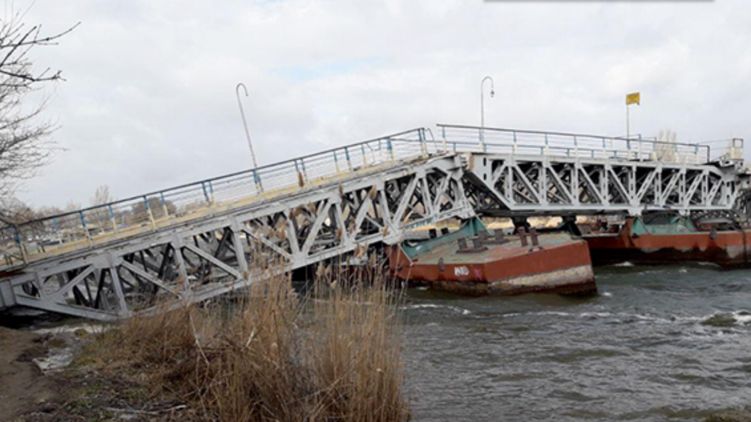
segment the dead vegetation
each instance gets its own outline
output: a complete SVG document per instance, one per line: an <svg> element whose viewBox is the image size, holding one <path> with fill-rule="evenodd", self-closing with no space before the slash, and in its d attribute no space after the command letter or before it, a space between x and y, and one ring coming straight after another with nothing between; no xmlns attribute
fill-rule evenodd
<svg viewBox="0 0 751 422"><path fill-rule="evenodd" d="M401 356L401 337L397 303L400 299L399 293L388 288L378 266L372 265L370 270L357 270L350 274L322 269L310 294L299 295L294 291L287 276L277 276L256 283L237 301L205 307L189 306L154 316L133 318L102 334L86 348L79 361L104 373L123 375L148 387L152 396L176 397L190 409L180 414L180 419L236 421L296 420L387 421L408 420L409 414L403 391L403 372Z"/></svg>

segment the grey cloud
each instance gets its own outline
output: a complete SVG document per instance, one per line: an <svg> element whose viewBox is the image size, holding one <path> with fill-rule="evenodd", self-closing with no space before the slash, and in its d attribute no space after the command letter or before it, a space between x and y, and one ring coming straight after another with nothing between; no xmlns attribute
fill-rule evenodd
<svg viewBox="0 0 751 422"><path fill-rule="evenodd" d="M48 115L62 126L52 137L66 150L20 193L21 198L35 205L63 205L71 200L86 203L98 184L109 184L114 195L122 197L249 167L250 161L235 102L233 85L243 80L252 92L245 104L260 161L267 163L328 147L439 121L476 124L479 120L479 81L485 73L495 76L497 97L487 103L488 125L615 134L624 132L624 93L641 89L645 103L633 112L633 127L648 136L666 127L676 131L683 139L713 139L748 135L745 112L749 107L751 30L747 26L751 13L744 0L696 4L505 4L476 1L329 1L295 0L268 2L226 1L222 2L140 1L117 2L37 0L28 15L29 22L41 23L51 32L82 20L82 26L56 46L37 52L38 65L60 67L68 81L53 88Z"/></svg>

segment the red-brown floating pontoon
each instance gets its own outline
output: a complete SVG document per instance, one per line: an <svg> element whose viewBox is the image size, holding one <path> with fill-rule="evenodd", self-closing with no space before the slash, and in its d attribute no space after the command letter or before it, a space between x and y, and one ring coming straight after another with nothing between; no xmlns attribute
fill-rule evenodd
<svg viewBox="0 0 751 422"><path fill-rule="evenodd" d="M583 235L589 246L593 261L596 265L609 264L627 261L636 264L663 264L681 262L705 262L714 263L727 268L749 266L751 239L751 231L745 230L731 221L720 219L696 223L685 217L659 215L642 218L628 218L619 228L611 226L605 233L592 233Z"/></svg>
<svg viewBox="0 0 751 422"><path fill-rule="evenodd" d="M479 219L473 219L456 232L433 239L391 247L389 254L389 264L393 273L401 279L416 282L423 282L436 289L464 294L477 295L493 294L509 295L533 292L548 292L566 294L590 294L597 291L586 241L574 239L567 233L543 234L521 232L519 236L504 236L500 230L490 234Z"/></svg>

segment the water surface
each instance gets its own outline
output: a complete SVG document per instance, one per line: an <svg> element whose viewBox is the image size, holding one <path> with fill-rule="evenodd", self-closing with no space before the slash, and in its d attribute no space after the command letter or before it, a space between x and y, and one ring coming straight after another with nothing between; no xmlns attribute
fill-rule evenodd
<svg viewBox="0 0 751 422"><path fill-rule="evenodd" d="M405 307L407 382L415 421L631 420L636 421L701 420L715 410L749 406L751 401L751 271L721 271L711 267L642 267L616 266L595 269L600 295L586 299L568 299L553 295L531 295L509 298L464 298L423 290L411 290Z"/></svg>

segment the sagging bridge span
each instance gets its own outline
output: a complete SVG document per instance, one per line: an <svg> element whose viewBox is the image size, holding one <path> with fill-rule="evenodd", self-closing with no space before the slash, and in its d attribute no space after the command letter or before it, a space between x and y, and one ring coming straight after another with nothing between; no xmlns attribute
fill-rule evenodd
<svg viewBox="0 0 751 422"><path fill-rule="evenodd" d="M249 263L275 261L288 271L362 250L375 243L397 243L409 229L455 218L469 218L477 213L504 216L608 214L639 214L652 210L670 210L682 213L732 210L748 186L742 159L743 141L737 138L716 143L676 143L642 139L438 124L436 131L420 128L244 171L7 227L0 229L0 309L21 306L100 320L112 320L151 310L164 299L198 302L248 285L265 274Z"/></svg>

